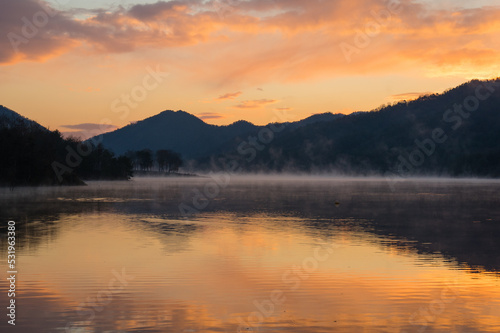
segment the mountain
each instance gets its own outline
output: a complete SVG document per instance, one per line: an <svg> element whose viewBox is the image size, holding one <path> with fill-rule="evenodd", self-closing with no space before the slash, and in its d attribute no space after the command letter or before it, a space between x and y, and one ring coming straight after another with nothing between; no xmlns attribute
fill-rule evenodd
<svg viewBox="0 0 500 333"><path fill-rule="evenodd" d="M283 171L335 171L345 174L365 175L374 174L385 174L391 177L412 175L483 176L500 177L500 79L485 81L473 80L441 94L427 95L411 102L404 101L370 112L359 113L342 117L334 121L313 123L285 133L277 137L249 163L244 162L248 156L235 154L225 157L238 160L245 170L250 171L262 170Z"/></svg>
<svg viewBox="0 0 500 333"><path fill-rule="evenodd" d="M288 127L292 129L296 129L302 127L312 124L322 122L326 122L333 121L345 116L344 114L333 114L329 112L325 113L317 114L315 114L309 117L299 121L295 122L288 123Z"/></svg>
<svg viewBox="0 0 500 333"><path fill-rule="evenodd" d="M129 150L135 151L147 148L155 151L161 149L169 149L181 153L184 158L195 158L209 153L216 148L238 135L249 132L258 128L254 125L245 121L239 121L227 126L217 126L207 124L195 116L183 111L172 111L168 110L151 117L126 126L120 129L102 135L102 142L104 146L117 154L122 154ZM93 138L89 140L94 140L98 138Z"/></svg>
<svg viewBox="0 0 500 333"><path fill-rule="evenodd" d="M358 112L348 115L326 113L314 115L300 121L257 126L245 121L240 121L227 126L209 125L191 114L181 111L165 111L157 115L115 131L103 135L103 145L119 154L127 151L148 148L152 150L169 149L181 153L184 159L195 160L189 165L201 169L210 170L221 167L221 161L236 161L242 171L277 172L289 171L302 172L335 172L352 175L385 175L395 178L410 175L471 176L500 177L500 79L484 81L473 80L440 94L427 95L411 101L403 101L368 112ZM273 133L270 140L258 136L273 126L283 128Z"/></svg>
<svg viewBox="0 0 500 333"><path fill-rule="evenodd" d="M246 121L239 121L227 126L211 125L184 111L167 111L103 135L101 148L94 146L90 155L73 167L64 183L78 183L78 177L86 179L125 178L129 176L130 160L117 158L104 148L109 148L117 155L146 148L153 150L168 149L182 154L183 159L191 160L189 166L201 169L214 169L217 165L231 161L243 171L258 171L335 172L352 175L384 175L395 178L411 175L474 176L489 177L500 177L500 78L486 81L473 80L440 94L427 95L412 101L403 101L368 112L358 112L348 115L326 113L314 115L300 121L257 126ZM79 141L64 140L58 131L53 132L5 107L0 106L0 157L0 184L55 184L61 181L54 172L53 162L66 163L71 150L78 150Z"/></svg>
<svg viewBox="0 0 500 333"><path fill-rule="evenodd" d="M17 125L21 125L28 128L47 130L46 128L36 122L25 117L12 110L7 108L0 104L0 128L11 128Z"/></svg>
<svg viewBox="0 0 500 333"><path fill-rule="evenodd" d="M241 120L226 126L219 126L208 124L195 116L183 111L176 111L167 110L159 114L103 135L101 141L105 147L118 154L122 154L129 150L135 151L147 148L155 151L161 149L170 149L179 153L186 159L196 159L233 148L231 143L235 140L239 140L258 131L263 126L257 126L246 121ZM315 115L295 123L290 123L295 129L313 123L333 120L343 116L338 114L324 113L326 114ZM89 140L97 140L96 137Z"/></svg>

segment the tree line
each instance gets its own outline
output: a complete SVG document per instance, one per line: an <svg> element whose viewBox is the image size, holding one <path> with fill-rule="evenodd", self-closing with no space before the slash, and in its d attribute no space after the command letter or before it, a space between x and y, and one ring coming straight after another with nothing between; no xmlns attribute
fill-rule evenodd
<svg viewBox="0 0 500 333"><path fill-rule="evenodd" d="M75 166L71 168L71 172L65 172L60 178L54 167L55 162L65 166L69 150L75 151L82 142L74 138L64 139L59 131L51 131L41 126L21 120L15 120L0 116L0 167L0 186L8 186L12 187L20 186L57 185L80 185L84 184L83 180L96 180L100 179L113 180L126 180L133 176L132 162L125 156L116 156L110 151L99 145L88 143L89 153Z"/></svg>
<svg viewBox="0 0 500 333"><path fill-rule="evenodd" d="M184 163L180 154L171 150L163 149L158 150L155 152L149 149L143 149L138 151L128 151L124 154L131 161L133 170L140 171L151 171L156 170L160 172L170 173L177 172Z"/></svg>

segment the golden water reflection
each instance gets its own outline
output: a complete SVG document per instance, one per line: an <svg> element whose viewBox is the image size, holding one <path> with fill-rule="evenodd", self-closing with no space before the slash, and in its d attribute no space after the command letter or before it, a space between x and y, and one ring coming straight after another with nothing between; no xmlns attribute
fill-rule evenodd
<svg viewBox="0 0 500 333"><path fill-rule="evenodd" d="M103 213L63 214L56 223L59 227L57 237L48 238L37 246L36 251L21 251L18 255L19 272L18 332L69 332L235 332L239 331L334 332L500 332L500 281L496 273L471 269L437 254L421 254L410 247L390 246L392 240L379 235L347 227L349 220L330 229L328 235L308 231L302 218L260 214L241 216L226 212L201 214L189 220L171 220L160 217L107 212ZM0 285L3 298L7 285L3 280ZM0 270L6 271L3 261Z"/></svg>

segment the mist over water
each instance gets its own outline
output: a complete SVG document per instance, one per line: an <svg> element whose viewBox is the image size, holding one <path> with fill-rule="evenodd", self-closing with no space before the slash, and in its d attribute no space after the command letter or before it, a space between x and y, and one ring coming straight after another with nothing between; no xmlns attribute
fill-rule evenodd
<svg viewBox="0 0 500 333"><path fill-rule="evenodd" d="M500 181L476 179L409 179L392 181L382 178L334 178L324 175L301 177L290 175L256 175L240 176L219 174L195 178L136 178L128 182L90 182L84 187L53 187L0 189L0 219L16 221L19 277L17 331L22 332L246 332L250 331L323 332L491 332L500 331L500 245ZM6 299L7 281L0 282L0 302ZM4 227L0 244L4 256L7 252ZM192 208L187 214L178 208L183 204ZM6 263L2 260L0 270L7 271ZM7 327L3 320L0 329Z"/></svg>

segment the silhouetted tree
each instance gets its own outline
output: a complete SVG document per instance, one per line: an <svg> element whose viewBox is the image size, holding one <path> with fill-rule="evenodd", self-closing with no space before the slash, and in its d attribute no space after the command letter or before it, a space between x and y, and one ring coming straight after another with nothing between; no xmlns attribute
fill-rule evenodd
<svg viewBox="0 0 500 333"><path fill-rule="evenodd" d="M81 165L78 166L75 172L84 179L129 179L133 174L133 169L131 159L125 156L115 157L113 153L103 147L101 143L97 146L90 146L90 154L83 159Z"/></svg>
<svg viewBox="0 0 500 333"><path fill-rule="evenodd" d="M163 150L158 150L156 153L156 160L158 168L158 169L160 172L165 171L165 170L167 166L167 162L169 154L169 151L167 150L161 149Z"/></svg>
<svg viewBox="0 0 500 333"><path fill-rule="evenodd" d="M151 150L149 149L144 149L136 152L139 163L139 164L141 171L145 171L150 170L153 165L153 155Z"/></svg>
<svg viewBox="0 0 500 333"><path fill-rule="evenodd" d="M137 152L129 150L123 155L129 159L133 170L137 170L139 166L139 160L138 162Z"/></svg>
<svg viewBox="0 0 500 333"><path fill-rule="evenodd" d="M180 155L181 154L179 154L175 152L169 151L170 153L167 160L168 168L168 172L177 172L182 165L183 163L183 161Z"/></svg>
<svg viewBox="0 0 500 333"><path fill-rule="evenodd" d="M158 171L176 172L183 163L181 156L177 153L170 150L161 149L156 152L156 160L158 167Z"/></svg>

